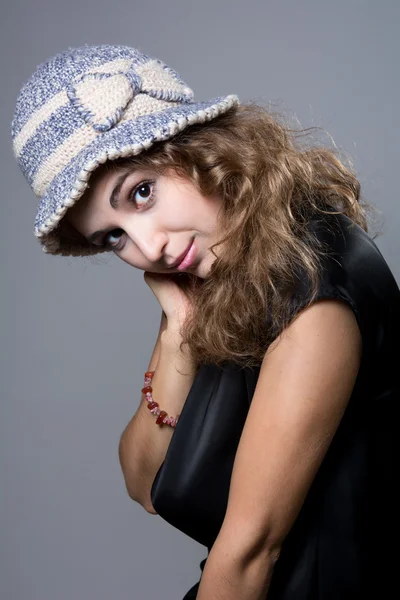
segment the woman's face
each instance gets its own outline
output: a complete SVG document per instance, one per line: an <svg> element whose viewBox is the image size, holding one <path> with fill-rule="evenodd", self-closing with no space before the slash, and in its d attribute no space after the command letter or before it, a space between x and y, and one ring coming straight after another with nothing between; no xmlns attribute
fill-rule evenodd
<svg viewBox="0 0 400 600"><path fill-rule="evenodd" d="M133 170L125 167L118 170L105 171L94 179L87 191L67 213L65 218L83 235L92 243L101 246L105 244L125 262L141 270L157 273L166 273L189 272L205 280L215 258L209 247L218 240L217 219L221 203L220 197L203 197L188 180L180 177L172 171L160 176L148 169ZM175 265L194 241L189 254L193 259L190 265L183 264L179 270ZM218 253L218 246L214 251Z"/></svg>

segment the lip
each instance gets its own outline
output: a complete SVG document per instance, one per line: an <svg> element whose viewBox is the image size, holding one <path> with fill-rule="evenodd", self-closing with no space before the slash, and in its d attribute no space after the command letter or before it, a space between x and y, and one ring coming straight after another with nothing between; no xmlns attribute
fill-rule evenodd
<svg viewBox="0 0 400 600"><path fill-rule="evenodd" d="M180 271L183 270L187 268L193 263L196 253L196 247L194 241L194 237L184 256L180 263L175 267Z"/></svg>
<svg viewBox="0 0 400 600"><path fill-rule="evenodd" d="M187 254L192 244L194 238L193 238L190 243L189 245L184 252L178 258L169 268L176 268L183 260Z"/></svg>

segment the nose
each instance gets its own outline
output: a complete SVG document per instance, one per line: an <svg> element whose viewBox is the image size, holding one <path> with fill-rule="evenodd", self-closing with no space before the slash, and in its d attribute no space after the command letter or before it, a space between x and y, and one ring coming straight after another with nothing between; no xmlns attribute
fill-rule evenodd
<svg viewBox="0 0 400 600"><path fill-rule="evenodd" d="M145 225L144 223L139 224L136 222L135 224L131 223L125 226L125 231L144 257L150 262L160 266L166 266L164 256L165 248L168 242L168 237L166 232L158 230L154 227Z"/></svg>

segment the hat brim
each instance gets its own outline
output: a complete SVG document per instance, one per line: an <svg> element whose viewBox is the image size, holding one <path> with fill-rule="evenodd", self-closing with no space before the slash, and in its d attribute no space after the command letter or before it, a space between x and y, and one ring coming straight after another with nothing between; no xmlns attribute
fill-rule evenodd
<svg viewBox="0 0 400 600"><path fill-rule="evenodd" d="M48 251L46 247L46 236L53 231L68 209L74 205L83 194L88 185L89 178L99 165L109 160L140 154L156 142L169 139L192 124L209 121L228 110L233 106L239 104L239 99L235 94L222 97L218 97L207 102L181 104L158 113L154 113L140 117L132 121L121 122L108 131L101 134L91 143L76 155L60 173L54 177L40 201L35 221L35 236L40 239L44 251ZM51 253L56 253L53 241Z"/></svg>

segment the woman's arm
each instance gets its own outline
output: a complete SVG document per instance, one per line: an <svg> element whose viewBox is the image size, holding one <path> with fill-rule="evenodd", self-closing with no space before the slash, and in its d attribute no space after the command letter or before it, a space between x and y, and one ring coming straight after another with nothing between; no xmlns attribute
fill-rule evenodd
<svg viewBox="0 0 400 600"><path fill-rule="evenodd" d="M139 408L121 435L119 446L119 458L128 493L131 498L139 503L151 514L157 514L152 506L150 497L151 487L158 470L164 460L174 429L167 425L160 426L155 423L156 419L147 407L148 403L142 393ZM168 415L175 416L180 413L185 402L195 377L195 368L185 345L180 352L179 347L181 340L177 327L168 328L166 319L162 319L160 330L148 370L155 371L152 382L153 398L158 402L161 409L167 411Z"/></svg>
<svg viewBox="0 0 400 600"><path fill-rule="evenodd" d="M333 438L353 390L361 360L362 344L361 334L354 314L348 305L338 300L319 300L301 311L298 316L268 349L261 366L259 377L237 450L231 479L227 510L222 526L205 565L198 592L197 600L262 600L266 598L275 562L279 559L280 549L300 510L315 476Z"/></svg>

